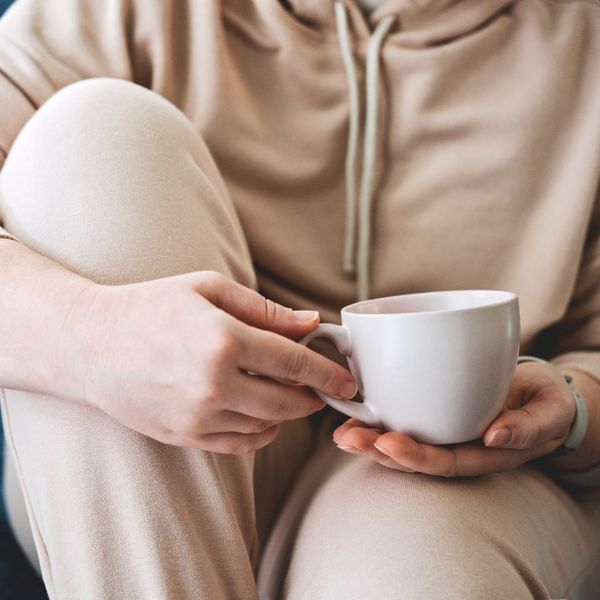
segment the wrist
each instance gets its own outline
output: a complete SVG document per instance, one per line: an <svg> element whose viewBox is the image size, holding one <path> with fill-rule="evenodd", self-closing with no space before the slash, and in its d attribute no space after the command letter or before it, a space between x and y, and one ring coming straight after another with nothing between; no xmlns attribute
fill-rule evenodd
<svg viewBox="0 0 600 600"><path fill-rule="evenodd" d="M49 362L52 366L49 375L48 386L54 395L81 402L87 402L85 390L89 364L97 358L103 330L102 312L96 309L105 286L88 280L81 280L66 288L60 300L61 308L57 314L61 324L57 334L57 342L54 360Z"/></svg>
<svg viewBox="0 0 600 600"><path fill-rule="evenodd" d="M565 439L562 444L551 453L552 456L565 456L577 450L582 444L586 434L589 422L589 415L586 401L577 389L570 385L569 388L576 408L575 415ZM569 376L565 376L566 381L570 384L573 379Z"/></svg>
<svg viewBox="0 0 600 600"><path fill-rule="evenodd" d="M90 280L70 271L59 264L19 243L8 244L2 239L0 250L0 274L2 282L0 289L0 338L3 342L0 354L0 386L11 389L63 396L68 378L59 377L59 349L69 308L80 290L92 284Z"/></svg>
<svg viewBox="0 0 600 600"><path fill-rule="evenodd" d="M550 457L563 456L567 455L576 450L583 443L588 426L588 413L587 404L579 391L571 385L574 376L561 372L557 367L548 361L534 356L523 355L518 357L516 365L528 362L535 362L545 364L549 366L564 379L572 398L574 410L573 417L566 435L561 444L546 456Z"/></svg>
<svg viewBox="0 0 600 600"><path fill-rule="evenodd" d="M561 369L561 373L568 374L572 377L572 386L580 392L586 403L588 415L588 423L585 435L577 449L563 455L547 455L539 459L544 466L557 473L584 472L600 462L600 440L599 436L600 428L600 387L595 379L586 373L575 369L567 369Z"/></svg>

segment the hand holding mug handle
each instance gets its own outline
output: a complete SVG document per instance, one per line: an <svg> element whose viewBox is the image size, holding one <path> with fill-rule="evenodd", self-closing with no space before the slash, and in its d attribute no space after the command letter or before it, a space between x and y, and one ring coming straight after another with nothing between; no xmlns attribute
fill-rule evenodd
<svg viewBox="0 0 600 600"><path fill-rule="evenodd" d="M382 423L365 403L360 403L349 400L343 400L337 399L315 388L311 388L324 402L346 415L357 419L368 425L375 427L382 427ZM317 337L324 337L330 339L335 345L338 351L346 357L350 357L352 352L350 333L346 327L333 324L329 324L325 323L320 325L312 332L302 338L299 342L306 346L313 339Z"/></svg>

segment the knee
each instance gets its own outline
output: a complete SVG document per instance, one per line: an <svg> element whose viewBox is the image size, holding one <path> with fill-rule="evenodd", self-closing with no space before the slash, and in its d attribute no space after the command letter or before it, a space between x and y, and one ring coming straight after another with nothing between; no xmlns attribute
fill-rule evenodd
<svg viewBox="0 0 600 600"><path fill-rule="evenodd" d="M132 83L115 79L99 78L80 81L65 87L48 99L22 128L9 152L0 176L2 217L6 228L29 246L58 260L82 253L86 247L102 248L104 243L112 246L115 238L135 235L143 225L149 206L167 196L165 188L172 163L187 151L185 138L195 135L186 130L186 119L173 105L153 92ZM170 144L170 152L164 150L164 144Z"/></svg>
<svg viewBox="0 0 600 600"><path fill-rule="evenodd" d="M19 133L9 153L3 169L3 188L17 178L22 181L24 172L31 177L38 178L49 172L69 173L73 169L79 171L89 163L95 163L119 149L119 155L127 148L138 155L155 151L175 136L198 136L192 125L176 107L156 93L131 82L109 78L95 78L80 81L64 87L48 99L34 114Z"/></svg>
<svg viewBox="0 0 600 600"><path fill-rule="evenodd" d="M157 94L133 83L114 79L101 78L82 81L68 86L56 93L37 111L17 136L4 165L0 178L0 207L5 228L28 246L87 276L103 282L117 283L148 279L201 269L217 270L247 285L254 285L254 276L247 247L235 210L219 172L202 137L188 118L171 103ZM155 254L149 262L148 252Z"/></svg>

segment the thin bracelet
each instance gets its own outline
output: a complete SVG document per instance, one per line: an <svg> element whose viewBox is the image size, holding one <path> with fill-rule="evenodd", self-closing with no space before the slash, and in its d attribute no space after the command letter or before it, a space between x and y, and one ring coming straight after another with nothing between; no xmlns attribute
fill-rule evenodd
<svg viewBox="0 0 600 600"><path fill-rule="evenodd" d="M569 385L569 389L574 400L576 408L576 414L567 436L563 443L552 452L547 455L551 456L563 456L577 449L581 444L585 436L587 430L589 418L587 404L579 391L570 385L573 379L571 375L560 373ZM558 371L556 366L546 360L532 356L524 355L518 357L516 365L527 362L536 362L548 364Z"/></svg>

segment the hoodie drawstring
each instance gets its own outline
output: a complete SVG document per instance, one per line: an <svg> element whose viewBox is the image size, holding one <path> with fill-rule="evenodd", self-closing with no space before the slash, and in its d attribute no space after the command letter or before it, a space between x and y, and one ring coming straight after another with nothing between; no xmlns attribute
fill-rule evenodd
<svg viewBox="0 0 600 600"><path fill-rule="evenodd" d="M356 204L356 180L360 117L360 98L358 80L351 46L346 6L340 0L334 4L340 47L348 82L349 94L350 118L345 170L346 184L346 223L343 270L345 274L357 277L358 299L363 300L369 298L372 199L376 166L378 137L379 85L379 69L381 48L384 40L395 21L395 15L388 15L380 21L369 39L366 64L366 114L363 147L363 156L360 191L358 202L358 216ZM358 248L356 241L358 232Z"/></svg>

